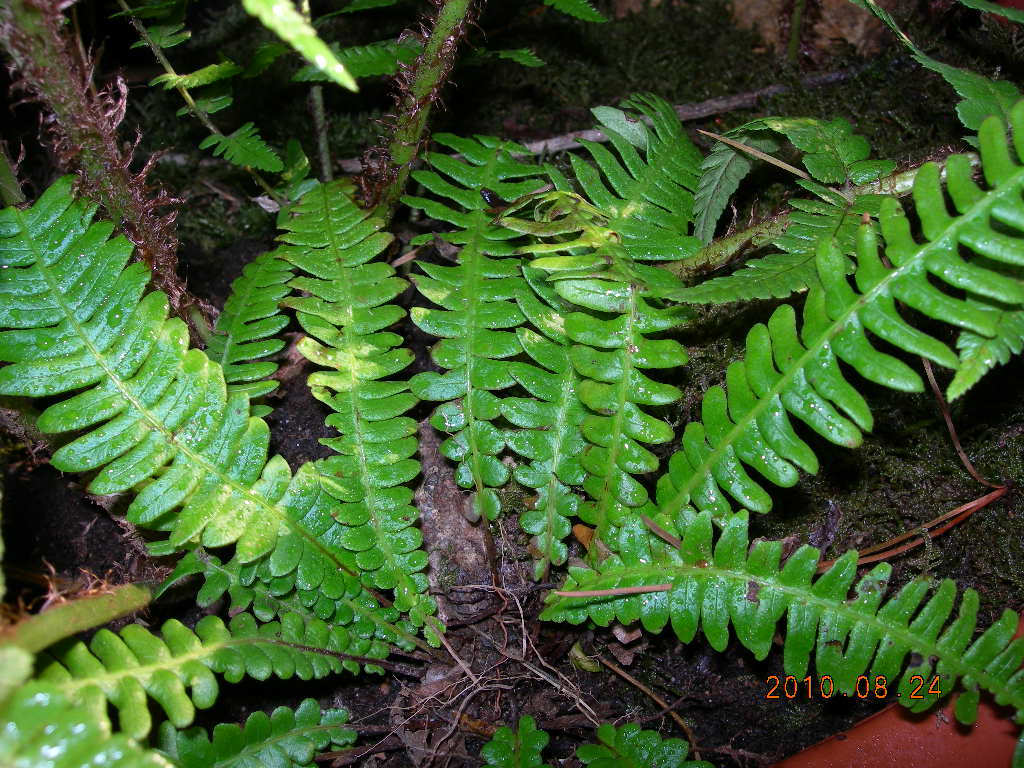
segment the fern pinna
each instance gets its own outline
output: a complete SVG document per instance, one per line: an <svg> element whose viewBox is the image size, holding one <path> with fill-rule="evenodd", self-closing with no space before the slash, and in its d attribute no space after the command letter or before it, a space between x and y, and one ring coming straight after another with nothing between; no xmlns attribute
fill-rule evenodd
<svg viewBox="0 0 1024 768"><path fill-rule="evenodd" d="M91 223L95 207L72 199L70 177L55 183L31 208L0 211L0 289L5 297L0 312L0 358L11 363L0 370L0 392L35 397L78 392L47 407L37 424L45 432L82 432L55 452L51 463L65 471L94 472L88 488L95 493L136 492L126 514L132 522L169 533L169 539L152 547L163 554L201 544L209 548L234 544L234 558L241 563L262 563L267 575L316 600L332 602L334 623L357 630L346 634L356 656L385 656L388 642L416 643L409 631L395 623L400 615L360 585L355 557L333 536L342 529L332 516L337 507L314 466L306 465L293 475L281 457L267 458L269 433L265 422L252 416L245 391L228 391L221 368L199 350L188 350L185 324L167 316L167 300L161 292L144 293L149 273L140 263L128 264L132 246L123 238L110 239L111 223Z"/></svg>
<svg viewBox="0 0 1024 768"><path fill-rule="evenodd" d="M410 314L417 327L442 340L431 349L432 360L446 372L422 372L411 378L411 391L423 400L446 401L434 411L430 424L451 436L441 444L442 453L457 463L456 480L461 487L473 490L467 512L472 517L494 520L502 507L495 489L507 483L511 471L498 457L506 445L501 430L492 423L501 414L500 398L493 393L515 385L510 359L523 351L514 330L526 320L514 301L522 285L519 259L515 258L517 233L494 222L483 195L511 201L537 189L541 167L512 159L510 152L526 152L521 146L487 137L464 139L441 133L434 140L460 153L462 159L431 152L426 156L433 169L413 172L413 178L444 201L409 195L402 200L438 220L453 224L458 228L441 237L460 247L457 265L417 262L424 274L413 278L418 292L441 309L415 307Z"/></svg>
<svg viewBox="0 0 1024 768"><path fill-rule="evenodd" d="M1024 208L1021 197L1024 175L1020 143L1012 153L1003 124L993 116L980 127L979 140L985 187L974 182L969 159L955 154L947 160L945 186L935 163L924 164L916 175L912 194L923 239L915 240L910 221L897 199L886 198L880 207L878 229L864 224L857 235L855 291L846 279L847 261L831 239L822 239L817 248L818 285L809 290L803 312L803 329L798 331L795 312L789 305L778 308L766 325L758 324L748 334L746 359L729 365L726 390L713 386L704 396L701 422L691 422L684 432L682 449L671 457L668 473L658 483L658 503L664 511L677 512L689 503L722 516L731 510L730 497L748 510L766 512L772 504L769 495L745 472L744 463L777 485L793 485L797 479L796 467L815 473L818 462L812 450L795 432L789 420L790 414L835 444L856 446L873 421L865 400L845 378L837 361L842 360L871 382L902 391L922 391L922 379L906 362L872 345L866 330L897 348L955 370L961 365L957 355L944 342L910 325L900 314L898 301L928 317L989 339L1014 333L1012 326L1000 325L1001 307L1024 304L1024 289L1014 271L1024 264ZM1013 109L1014 138L1024 123L1023 102ZM956 213L947 210L947 194ZM954 295L965 290L967 300Z"/></svg>

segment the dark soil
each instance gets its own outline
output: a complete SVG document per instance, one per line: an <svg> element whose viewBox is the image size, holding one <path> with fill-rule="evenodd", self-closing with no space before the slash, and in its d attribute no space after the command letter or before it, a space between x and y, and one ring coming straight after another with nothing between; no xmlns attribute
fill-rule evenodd
<svg viewBox="0 0 1024 768"><path fill-rule="evenodd" d="M494 526L503 590L472 587L491 580L463 563L442 598L451 601L452 649L481 677L471 686L450 658L419 664L420 677L330 679L297 687L286 681L232 685L200 724L243 719L248 712L315 696L325 705L345 707L363 735L359 743L377 748L339 763L396 768L418 764L431 753L452 755L452 765L479 765L478 751L495 727L529 713L553 736L546 758L557 763L594 729L586 715L617 722L636 720L667 735L680 735L678 725L636 687L604 666L587 672L569 662L574 645L627 671L670 703L686 722L703 757L721 766L766 765L845 728L887 703L834 698L767 700L769 675L783 676L780 652L759 663L734 641L724 653L713 652L701 637L684 647L670 633L623 640L611 631L539 623L544 588L528 579L525 543L513 516ZM616 24L594 28L546 15L541 23L494 2L481 22L490 48L533 46L551 65L538 74L502 61L460 74L438 127L527 139L590 126L587 108L651 88L678 104L748 90L794 76L748 32L734 29L721 3L665 3ZM898 535L986 492L961 467L932 395L900 395L863 385L878 424L859 451L845 451L805 435L822 459L822 471L787 491L774 491L776 510L752 522L752 534L815 543L832 556ZM61 475L14 440L0 443L7 461L2 519L11 599L37 606L53 587L73 591L85 572L112 582L159 578L169 565L146 556L142 536L118 516L122 499L93 500L84 491L85 480ZM779 97L753 111L726 115L708 124L713 131L739 124L756 114L846 115L870 138L878 153L907 163L960 140L950 91L938 78L924 72L893 48L866 62L841 52L809 51L802 64L809 71L856 67L857 74L841 85ZM188 201L180 212L181 271L196 294L220 308L233 280L255 255L273 247L274 221L246 199L254 193L245 179L190 152L182 165L162 164L157 176ZM1024 549L1019 532L1020 497L1015 490L939 539L894 561L896 585L924 573L979 590L982 600L981 625L1024 602ZM961 442L982 475L1010 485L1024 475L1024 363L1018 360L995 371L952 409ZM304 363L290 346L281 356L281 387L269 397L272 448L294 467L329 453L317 440L331 434L323 420L328 410L308 393ZM726 363L741 353L744 331L771 306L720 309L683 337L693 360L683 373L687 393L675 416L684 422L693 416L703 390L722 379ZM973 28L952 35L957 18L910 16L910 28L955 62L982 67L1013 48L996 30ZM148 91L136 99L154 111L144 119L142 152L173 142L176 148L195 146L190 128L167 116L173 97ZM337 96L335 133L353 155L372 136L367 117L386 108L385 90L372 88L357 108ZM186 588L151 609L150 619L199 616ZM266 127L267 137L308 136L303 110L294 109ZM459 504L429 470L445 460L422 455L430 505ZM741 215L765 212L776 204L769 192L740 201ZM416 348L418 371L429 365L425 338L409 325L407 337ZM359 122L345 123L344 112L358 108ZM40 182L49 174L43 163L33 172ZM220 40L212 20L205 36ZM269 89L267 101L286 96Z"/></svg>

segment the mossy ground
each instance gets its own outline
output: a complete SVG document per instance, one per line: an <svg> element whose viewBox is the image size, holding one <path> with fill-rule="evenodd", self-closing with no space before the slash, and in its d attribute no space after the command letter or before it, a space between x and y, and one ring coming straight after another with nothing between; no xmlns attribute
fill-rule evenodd
<svg viewBox="0 0 1024 768"><path fill-rule="evenodd" d="M868 62L843 51L802 58L800 72L763 47L751 32L738 29L721 0L666 3L600 27L579 23L534 3L490 3L472 40L491 49L530 46L549 66L530 70L502 60L458 70L436 120L436 129L530 140L590 126L589 107L616 103L635 91L652 91L675 103L695 102L796 80L808 71L850 69L854 74L839 84L778 95L752 109L720 115L700 124L718 132L764 114L846 117L871 143L876 155L907 164L958 143L963 132L954 115L955 95L938 76L924 71L895 45ZM754 535L826 540L831 554L880 542L915 527L986 492L961 468L932 394L900 395L866 386L877 427L857 452L814 441L823 469L791 490L775 492L776 509L752 522ZM648 639L629 670L679 707L709 758L721 765L750 765L780 757L848 725L871 710L870 704L808 701L767 702L764 679L781 671L777 653L761 664L733 644L727 654L715 654L698 641L683 648L667 635ZM175 154L157 165L154 178L185 199L177 223L183 246L181 271L196 293L221 306L231 279L254 254L273 245L274 219L249 200L258 193L245 175L194 150L205 133L193 121L176 119L177 94L133 89L128 120L142 127L141 155L170 147ZM940 539L894 561L897 584L923 572L980 591L984 623L1007 607L1021 609L1024 587L1024 538L1019 535L1021 507L1013 491L1006 499L978 513ZM965 450L984 477L1011 483L1024 475L1024 364L1018 361L995 371L951 409ZM932 54L948 63L1019 76L1021 40L1009 30L959 13L928 16L923 2L903 18L912 37L928 43ZM311 123L303 106L304 86L288 83L289 67L282 61L257 79L237 83L235 108L214 117L228 131L254 115L264 137L278 146L295 136L313 156ZM687 394L674 416L685 421L696 411L702 391L721 380L726 363L740 355L746 329L771 309L768 303L713 310L705 324L683 335L692 357L679 382ZM642 694L607 671L588 673L571 668L565 659L573 641L606 653L617 642L607 633L543 626L534 640L594 700L617 703L619 714L641 719L655 711ZM391 107L385 85L370 83L359 96L328 91L332 143L337 157L357 156L377 134L376 119ZM275 402L275 447L295 462L318 454L316 439L325 432L320 404L299 396L301 376L282 387L288 395ZM196 62L218 48L241 59L264 35L238 32L252 27L233 3L215 13L199 14L192 24L196 37L181 63ZM334 21L324 32L348 43L384 38L409 25L411 3L393 9ZM736 203L740 221L769 212L780 203L784 178L769 169L750 177ZM334 691L335 700L362 714L383 709L394 697L375 681ZM522 683L501 718L552 699L546 683ZM555 734L554 750L583 731L570 723ZM120 64L146 73L150 63L142 51ZM672 721L657 717L645 725L670 731ZM539 608L535 595L523 605L529 616ZM41 542L33 556L54 558ZM400 766L399 751L383 764ZM387 725L387 712L369 724ZM15 471L8 482L22 483Z"/></svg>

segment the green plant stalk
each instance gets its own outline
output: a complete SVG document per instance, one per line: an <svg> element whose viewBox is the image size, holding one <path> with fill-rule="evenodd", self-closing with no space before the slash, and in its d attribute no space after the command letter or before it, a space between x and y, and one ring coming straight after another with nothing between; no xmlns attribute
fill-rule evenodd
<svg viewBox="0 0 1024 768"><path fill-rule="evenodd" d="M24 203L26 199L22 191L14 169L14 164L11 159L5 142L0 141L0 200L5 206L9 206Z"/></svg>
<svg viewBox="0 0 1024 768"><path fill-rule="evenodd" d="M389 221L395 206L406 186L413 162L416 158L427 131L427 124L433 103L437 98L453 66L458 42L464 34L465 23L470 12L473 0L446 0L438 14L429 37L413 68L412 80L398 105L395 129L387 148L389 161L385 173L386 184L378 198L379 212Z"/></svg>
<svg viewBox="0 0 1024 768"><path fill-rule="evenodd" d="M141 179L132 176L129 167L131 158L123 153L117 138L117 121L89 91L89 79L71 52L72 44L62 32L63 17L55 4L35 5L25 0L11 0L0 5L0 43L24 81L56 119L55 149L60 164L81 169L88 192L103 205L114 220L122 222L129 237L140 249L142 257L153 269L154 284L167 294L176 313L184 317L181 308L193 302L175 272L177 242L169 221L153 213L153 201L144 196Z"/></svg>
<svg viewBox="0 0 1024 768"><path fill-rule="evenodd" d="M144 608L152 601L154 584L139 582L115 586L105 593L75 599L57 606L0 630L0 645L14 645L34 654L71 635L103 625L114 619Z"/></svg>
<svg viewBox="0 0 1024 768"><path fill-rule="evenodd" d="M792 11L791 20L790 36L788 41L787 60L791 65L795 65L798 59L801 34L803 23L803 18L806 4L806 0L796 0Z"/></svg>
<svg viewBox="0 0 1024 768"><path fill-rule="evenodd" d="M323 88L319 85L312 85L309 94L309 103L314 125L314 130L321 168L321 181L328 183L333 180L332 163L327 128L326 112L323 97ZM312 23L312 16L309 0L302 0L300 10L306 21Z"/></svg>

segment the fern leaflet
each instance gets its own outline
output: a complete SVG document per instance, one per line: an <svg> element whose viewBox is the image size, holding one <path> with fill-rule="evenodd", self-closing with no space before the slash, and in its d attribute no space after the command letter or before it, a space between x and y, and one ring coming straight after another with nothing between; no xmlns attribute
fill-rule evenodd
<svg viewBox="0 0 1024 768"><path fill-rule="evenodd" d="M87 645L77 641L50 649L55 659L40 670L39 679L54 686L92 716L96 723L108 723L108 705L116 708L120 731L134 738L144 738L153 729L148 700L153 698L176 728L188 727L195 717L195 710L211 707L218 695L217 674L234 683L246 676L261 680L274 676L281 678L318 679L342 670L341 659L345 649L336 647L337 636L324 622L309 626L296 615L284 615L280 622L258 625L251 615L244 613L236 615L227 626L215 615L201 619L193 631L174 619L163 624L159 638L137 624L130 624L117 634L105 629L96 633Z"/></svg>
<svg viewBox="0 0 1024 768"><path fill-rule="evenodd" d="M580 19L584 21L595 22L604 22L608 20L597 11L589 0L544 0L545 5L550 6L563 13Z"/></svg>
<svg viewBox="0 0 1024 768"><path fill-rule="evenodd" d="M541 753L549 741L549 736L545 731L537 729L535 719L530 716L522 716L515 731L506 726L498 728L491 740L481 749L480 755L485 761L485 765L495 768L549 768L548 764L542 762Z"/></svg>
<svg viewBox="0 0 1024 768"><path fill-rule="evenodd" d="M258 135L255 125L249 121L230 135L212 134L204 139L199 146L200 150L212 147L215 156L224 155L225 159L235 165L273 172L280 172L284 167L281 157Z"/></svg>

